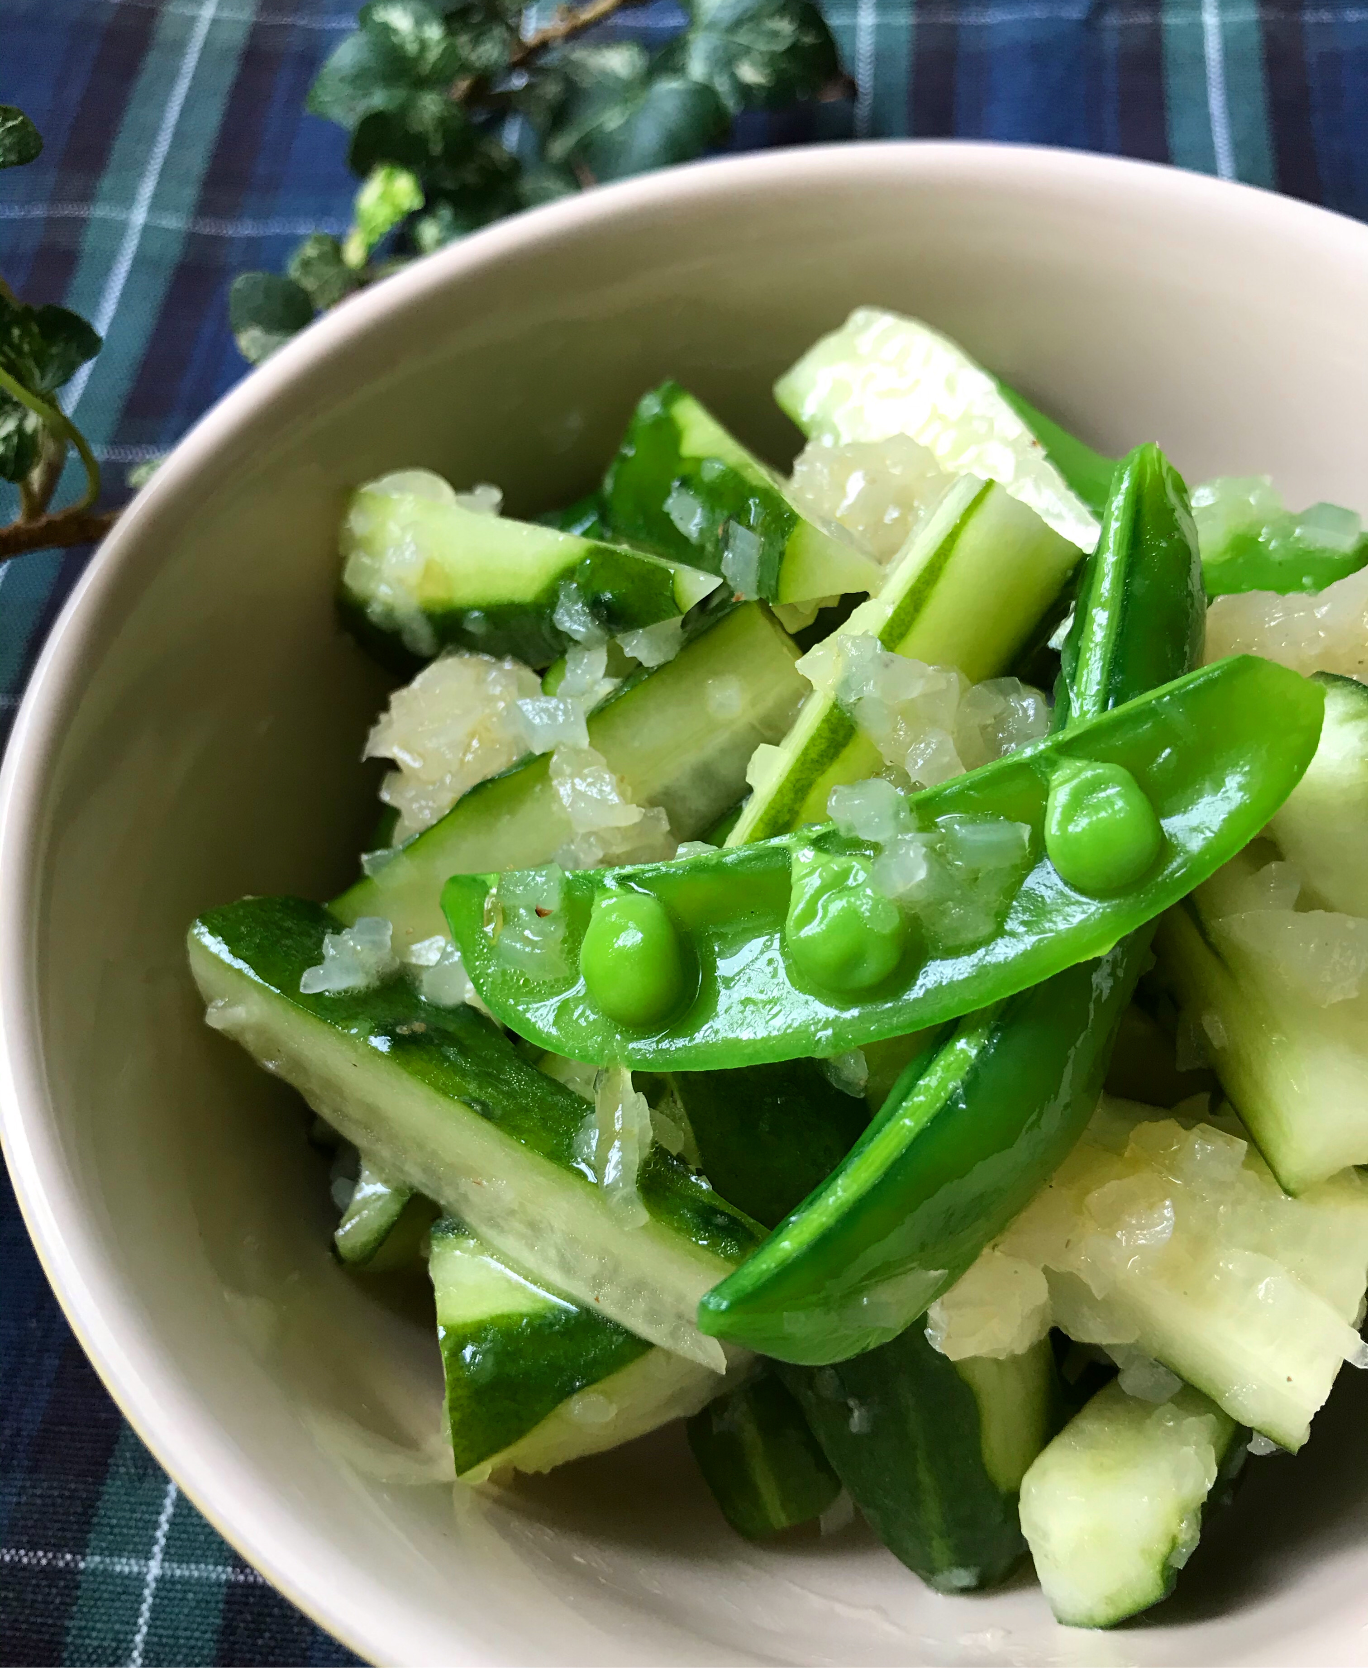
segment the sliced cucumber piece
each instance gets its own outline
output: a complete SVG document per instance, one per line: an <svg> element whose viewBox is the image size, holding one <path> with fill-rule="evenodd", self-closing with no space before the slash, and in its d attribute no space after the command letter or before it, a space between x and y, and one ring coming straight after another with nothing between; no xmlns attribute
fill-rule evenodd
<svg viewBox="0 0 1369 1668"><path fill-rule="evenodd" d="M647 1215L643 1224L615 1203L581 1154L585 1101L526 1062L495 1024L470 1007L438 1008L424 1002L402 975L368 991L303 995L301 974L321 961L323 936L337 923L321 906L299 900L256 898L209 912L192 926L188 943L192 972L211 1007L210 1020L286 1081L359 1150L464 1221L499 1255L647 1339L721 1372L725 1359L718 1345L699 1334L693 1317L699 1297L757 1243L761 1231L663 1148L653 1145L641 1166L635 1191Z"/></svg>
<svg viewBox="0 0 1369 1668"><path fill-rule="evenodd" d="M1247 1433L1207 1398L1187 1386L1162 1405L1127 1395L1116 1381L1097 1393L1035 1460L1021 1484L1021 1522L1045 1596L1059 1622L1093 1628L1113 1626L1166 1597L1198 1541L1205 1503L1244 1460Z"/></svg>
<svg viewBox="0 0 1369 1668"><path fill-rule="evenodd" d="M837 331L821 339L774 385L777 402L808 437L838 443L879 440L905 433L930 450L949 475L971 474L996 481L1065 539L1086 552L1093 549L1099 530L1096 515L1077 493L991 376L949 339L920 321L875 308L858 308Z"/></svg>
<svg viewBox="0 0 1369 1668"><path fill-rule="evenodd" d="M1262 840L1234 857L1219 874L1165 914L1156 930L1156 978L1172 995L1186 1024L1210 1059L1223 1087L1284 1189L1297 1195L1350 1165L1369 1163L1369 1133L1365 1119L1366 1035L1363 991L1330 1001L1315 981L1334 973L1341 954L1363 954L1363 918L1282 909L1251 912L1241 908L1240 882L1248 888L1276 850Z"/></svg>
<svg viewBox="0 0 1369 1668"><path fill-rule="evenodd" d="M513 1269L459 1223L448 1218L432 1228L430 1262L446 1388L445 1407L457 1473L462 1481L474 1484L503 1469L535 1473L624 1443L677 1417L692 1415L718 1391L719 1379L710 1368L649 1344L596 1310L570 1302Z"/></svg>
<svg viewBox="0 0 1369 1668"><path fill-rule="evenodd" d="M794 668L797 649L765 608L752 604L731 610L664 665L628 681L589 717L589 741L621 778L636 805L664 807L677 839L698 838L745 792L745 768L756 746L781 739L808 686ZM375 874L357 882L331 906L346 923L371 914L391 919L397 947L446 931L439 899L449 875L541 865L574 835L550 777L548 756L541 754L473 788L435 825L412 839Z"/></svg>
<svg viewBox="0 0 1369 1668"><path fill-rule="evenodd" d="M1207 1395L1232 1418L1290 1450L1300 1448L1344 1361L1363 1359L1363 1345L1355 1329L1365 1291L1366 1180L1351 1168L1291 1199L1229 1120L1191 1125L1156 1110L1104 1098L1084 1136L1054 1176L976 1264L971 1279L942 1297L937 1318L940 1345L950 1353L981 1347L986 1307L1008 1307L1025 1264L1046 1271L1050 1308L1034 1312L1042 1327L1052 1322L1079 1343L1134 1346Z"/></svg>
<svg viewBox="0 0 1369 1668"><path fill-rule="evenodd" d="M779 1374L797 1398L832 1467L884 1544L933 1588L951 1593L990 1586L1006 1578L1027 1550L1018 1524L1017 1493L1023 1476L1053 1432L1057 1401L1054 1360L1045 1338L1024 1354L1001 1361L950 1361L934 1349L918 1324L884 1345L835 1365L816 1369L780 1366Z"/></svg>
<svg viewBox="0 0 1369 1668"><path fill-rule="evenodd" d="M799 603L850 592L867 593L877 588L883 575L878 563L847 540L807 520L785 494L776 477L714 419L696 399L672 381L643 396L605 481L603 498L616 535L676 563L687 563L724 578L737 594L782 603Z"/></svg>
<svg viewBox="0 0 1369 1668"><path fill-rule="evenodd" d="M1079 559L1079 552L1000 488L967 476L953 483L889 572L877 596L857 608L835 636L869 633L886 649L930 664L955 666L974 683L1005 671L1039 617L1048 609ZM831 788L881 773L884 763L874 743L861 733L830 691L813 690L762 783L756 788L726 843L740 845L825 819Z"/></svg>
<svg viewBox="0 0 1369 1668"><path fill-rule="evenodd" d="M834 1501L842 1488L798 1406L772 1369L768 1369L710 1404L688 1421L687 1434L691 1450L725 1518L738 1533L749 1539L762 1539L820 1516Z"/></svg>
<svg viewBox="0 0 1369 1668"><path fill-rule="evenodd" d="M1366 891L1366 794L1369 783L1369 689L1358 680L1327 673L1312 674L1325 690L1325 712L1317 753L1302 780L1265 830L1299 872L1310 899L1317 907L1362 917L1369 913Z"/></svg>
<svg viewBox="0 0 1369 1668"><path fill-rule="evenodd" d="M374 1160L362 1155L354 1190L333 1237L340 1260L351 1266L366 1268L373 1272L387 1272L410 1265L418 1259L422 1239L438 1212L432 1202L403 1182L393 1180Z"/></svg>
<svg viewBox="0 0 1369 1668"><path fill-rule="evenodd" d="M427 657L454 646L516 656L534 667L545 667L576 640L564 623L567 611L584 613L611 635L682 614L716 588L716 580L690 566L674 566L658 558L549 526L523 522L469 508L440 476L411 470L369 483L353 493L341 531L343 613L361 614L373 629L397 634L411 654Z"/></svg>
<svg viewBox="0 0 1369 1668"><path fill-rule="evenodd" d="M702 1170L725 1197L767 1227L773 1227L835 1168L870 1122L867 1103L836 1088L814 1060L795 1061L718 1071L674 1073L669 1080L692 1131Z"/></svg>

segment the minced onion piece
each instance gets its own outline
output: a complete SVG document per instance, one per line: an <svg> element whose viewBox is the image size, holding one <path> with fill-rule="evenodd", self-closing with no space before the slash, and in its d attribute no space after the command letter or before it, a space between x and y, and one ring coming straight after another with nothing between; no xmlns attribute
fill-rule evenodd
<svg viewBox="0 0 1369 1668"><path fill-rule="evenodd" d="M373 989L398 969L399 964L391 949L392 923L384 917L361 916L350 926L337 933L326 933L323 942L323 958L320 964L307 968L301 976L299 988L302 994L331 993Z"/></svg>

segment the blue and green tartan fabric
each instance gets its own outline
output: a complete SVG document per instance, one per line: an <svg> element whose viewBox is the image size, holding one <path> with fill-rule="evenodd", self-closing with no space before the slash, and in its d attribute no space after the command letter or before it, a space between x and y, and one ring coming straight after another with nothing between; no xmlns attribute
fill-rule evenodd
<svg viewBox="0 0 1369 1668"><path fill-rule="evenodd" d="M249 268L279 269L304 232L345 228L352 194L341 131L303 113L305 92L321 60L352 24L354 8L335 0L0 0L0 100L24 106L47 139L39 163L0 175L0 270L21 297L77 308L107 337L103 354L68 392L106 470L105 502L120 502L127 467L166 449L245 372L226 325L225 295L233 275ZM1365 5L1254 0L832 0L825 8L861 90L847 123L859 136L949 136L1044 143L1148 158L1255 183L1365 217ZM8 1187L0 1197L0 1664L332 1664L354 1659L265 1585L181 1497L119 1416L70 1333L34 1257ZM0 742L46 631L89 553L37 553L0 567ZM732 142L740 148L806 141L830 131L831 110L744 118ZM610 28L656 45L682 21L676 6L660 0Z"/></svg>

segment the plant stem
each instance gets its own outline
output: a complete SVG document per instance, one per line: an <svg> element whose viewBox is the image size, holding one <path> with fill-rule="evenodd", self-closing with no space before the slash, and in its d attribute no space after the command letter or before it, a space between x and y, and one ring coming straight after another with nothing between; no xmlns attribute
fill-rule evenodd
<svg viewBox="0 0 1369 1668"><path fill-rule="evenodd" d="M47 403L0 367L0 388L38 416L48 430L76 447L86 471L86 490L80 501L70 509L74 512L86 511L98 495L100 483L100 469L85 438L58 406Z"/></svg>
<svg viewBox="0 0 1369 1668"><path fill-rule="evenodd" d="M118 510L95 512L82 508L74 507L52 514L44 515L35 520L17 521L6 527L0 527L0 562L29 552L46 548L66 548L80 544L97 542L105 536L118 518Z"/></svg>
<svg viewBox="0 0 1369 1668"><path fill-rule="evenodd" d="M561 7L554 21L546 27L537 31L512 51L508 62L511 69L521 67L527 60L548 47L569 40L627 6L643 4L645 0L590 0L589 4L576 11Z"/></svg>
<svg viewBox="0 0 1369 1668"><path fill-rule="evenodd" d="M45 428L40 443L40 453L37 463L20 485L21 503L21 521L35 521L46 512L58 484L67 455L68 444L65 438Z"/></svg>

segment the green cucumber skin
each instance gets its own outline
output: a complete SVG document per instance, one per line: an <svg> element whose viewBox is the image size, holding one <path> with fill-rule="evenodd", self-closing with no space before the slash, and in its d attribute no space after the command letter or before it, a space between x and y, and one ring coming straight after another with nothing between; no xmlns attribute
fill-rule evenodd
<svg viewBox="0 0 1369 1668"><path fill-rule="evenodd" d="M878 595L850 623L874 632L884 648L931 664L955 666L973 682L1003 674L1030 635L1037 618L1051 606L1079 561L1079 552L997 486L967 479L955 483L931 514L913 544L887 576ZM779 773L754 793L728 843L739 844L791 831L807 821L824 821L831 788L881 773L884 760L831 696L812 693L785 745Z"/></svg>
<svg viewBox="0 0 1369 1668"><path fill-rule="evenodd" d="M556 625L553 617L563 585L571 585L609 637L680 615L684 611L677 598L674 573L647 555L640 555L592 543L588 552L565 568L537 597L514 603L488 602L476 607L424 610L439 652L459 648L496 656L514 656L536 669L544 668L576 643ZM352 607L365 607L360 598L347 598Z"/></svg>
<svg viewBox="0 0 1369 1668"><path fill-rule="evenodd" d="M772 1227L834 1170L867 1126L870 1114L864 1101L845 1094L826 1079L815 1060L796 1061L719 1071L675 1073L670 1080L687 1116L699 1154L700 1167L723 1196L763 1226Z"/></svg>
<svg viewBox="0 0 1369 1668"><path fill-rule="evenodd" d="M677 839L697 838L732 808L745 790L745 768L756 745L781 739L808 687L794 667L797 650L766 609L751 604L729 609L694 636L670 663L630 678L593 711L587 725L590 743L622 777L637 804L664 806ZM552 784L547 754L530 758L468 791L442 819L407 843L377 874L359 880L331 906L348 923L365 914L391 919L398 946L446 931L439 896L449 875L537 866L550 860L573 832ZM707 684L720 675L740 679L746 697L742 714L726 723L711 718L707 706Z"/></svg>
<svg viewBox="0 0 1369 1668"><path fill-rule="evenodd" d="M1103 513L1099 541L1084 570L1071 628L1063 647L1052 722L1056 730L1092 718L1189 672L1201 660L1206 608L1197 538L1184 482L1154 444L1139 447L1119 464Z"/></svg>
<svg viewBox="0 0 1369 1668"><path fill-rule="evenodd" d="M797 1403L772 1369L763 1368L757 1376L716 1400L686 1422L686 1431L691 1451L725 1519L742 1537L759 1541L820 1516L834 1501L842 1488Z"/></svg>
<svg viewBox="0 0 1369 1668"><path fill-rule="evenodd" d="M516 657L543 668L574 643L554 618L559 599L568 586L610 636L683 614L699 597L700 585L692 563L681 570L651 554L611 544L547 524L526 523L421 499L376 497L363 487L355 496L343 529L341 593L345 619L365 618L377 631L396 634L408 651L425 656L453 647ZM423 555L423 600L411 603L421 616L421 641L414 640L415 624L396 615L383 590L375 595L377 552L399 542ZM365 522L365 531L357 532L357 517Z"/></svg>
<svg viewBox="0 0 1369 1668"><path fill-rule="evenodd" d="M538 1290L524 1307L463 1322L445 1313L449 1306L438 1289L438 1337L444 1365L446 1411L457 1475L463 1477L478 1465L514 1446L568 1398L625 1368L653 1347L601 1314ZM465 1230L448 1219L432 1229L435 1248L444 1236L464 1236ZM435 1285L440 1277L441 1259L434 1259Z"/></svg>
<svg viewBox="0 0 1369 1668"><path fill-rule="evenodd" d="M581 1098L525 1061L495 1024L472 1007L438 1008L423 1001L402 974L369 991L305 995L298 988L303 971L321 961L323 936L339 924L322 905L293 898L254 898L206 912L191 928L192 949L238 970L268 991L282 1007L331 1030L341 1045L406 1075L446 1101L462 1105L518 1146L566 1172L569 1184L593 1187L592 1173L576 1153L587 1105ZM754 1244L757 1230L678 1160L654 1144L639 1176L639 1192L652 1220L721 1258L734 1262ZM287 1061L280 1074L290 1080Z"/></svg>
<svg viewBox="0 0 1369 1668"><path fill-rule="evenodd" d="M672 562L691 565L722 576L728 526L735 522L760 540L756 593L767 600L790 600L785 587L785 562L806 542L831 548L831 567L824 595L869 588L879 577L878 565L807 523L787 499L774 477L727 433L677 383L669 382L643 396L604 482L603 498L617 535ZM695 537L686 536L666 512L666 500L676 486L687 490L699 504L703 518ZM716 432L715 456L696 456L689 448L688 432L695 426Z"/></svg>
<svg viewBox="0 0 1369 1668"><path fill-rule="evenodd" d="M774 1231L763 1247L704 1297L699 1306L700 1330L794 1364L820 1367L883 1345L915 1321L1019 1211L1068 1154L1095 1108L1118 1022L1148 954L1149 932L1132 934L1100 961L1080 964L962 1024L949 1048L935 1034L897 1082L885 1105L836 1172Z"/></svg>
<svg viewBox="0 0 1369 1668"><path fill-rule="evenodd" d="M1007 1578L1027 1553L1017 1516L1017 1478L994 1479L986 1462L981 1406L972 1386L953 1363L934 1349L918 1324L885 1344L839 1364L816 1368L781 1366L778 1373L799 1402L830 1464L886 1547L933 1588L951 1593L992 1586ZM1022 1421L1022 1451L1037 1452L1050 1437L1054 1408L1048 1343L1001 1365L1018 1380L1017 1395L1004 1397L1010 1415Z"/></svg>

